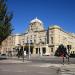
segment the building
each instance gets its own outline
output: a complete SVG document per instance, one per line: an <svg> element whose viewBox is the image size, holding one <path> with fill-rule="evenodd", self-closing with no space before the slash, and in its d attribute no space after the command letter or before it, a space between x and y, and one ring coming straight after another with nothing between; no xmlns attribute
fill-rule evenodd
<svg viewBox="0 0 75 75"><path fill-rule="evenodd" d="M1 54L8 54L10 56L12 54L14 45L14 38L11 34L11 36L7 37L7 39L5 39L2 43Z"/></svg>
<svg viewBox="0 0 75 75"><path fill-rule="evenodd" d="M47 30L45 29L42 21L36 18L32 20L31 21L29 25L29 28L28 29L25 33L12 35L7 38L7 39L3 41L2 46L1 52L6 53L12 53L14 55L15 48L16 49L20 47L18 46L22 46L24 50L26 53L27 55L30 48L30 53L34 55L54 55L55 53L55 52L60 44L63 44L67 49L67 45L70 45L71 47L70 53L74 54L75 52L75 35L74 33L70 33L66 32L60 27L57 25L53 25L49 27L48 28Z"/></svg>

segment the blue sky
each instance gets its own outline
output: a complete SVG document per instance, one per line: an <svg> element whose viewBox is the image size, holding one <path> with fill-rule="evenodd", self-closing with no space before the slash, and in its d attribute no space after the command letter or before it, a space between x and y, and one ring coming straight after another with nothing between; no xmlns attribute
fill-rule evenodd
<svg viewBox="0 0 75 75"><path fill-rule="evenodd" d="M25 32L28 27L29 24L31 20L35 18L36 17L38 17L44 24L44 26L46 29L50 26L54 24L56 24L63 28L65 31L70 32L74 32L75 34L75 0L8 0L7 3L8 8L10 12L13 12L13 16L14 15L12 20L12 24L13 24L15 30L12 32L16 33L20 33Z"/></svg>

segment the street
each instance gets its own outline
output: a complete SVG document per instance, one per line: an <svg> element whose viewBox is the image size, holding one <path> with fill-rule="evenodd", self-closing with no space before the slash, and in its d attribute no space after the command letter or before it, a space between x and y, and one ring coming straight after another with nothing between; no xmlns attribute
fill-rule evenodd
<svg viewBox="0 0 75 75"><path fill-rule="evenodd" d="M63 60L62 57L49 56L40 56L42 57L39 56L37 57L31 57L30 61L32 61L34 63L45 63L58 64L63 64ZM75 58L70 58L69 60L71 61L69 63L71 64L75 64ZM64 64L68 64L68 60L69 59L64 58Z"/></svg>
<svg viewBox="0 0 75 75"><path fill-rule="evenodd" d="M65 58L65 62L64 66L62 63L62 59L57 57L54 57L44 56L42 57L37 58L39 57L31 57L31 59L29 60L25 58L25 59L23 63L22 59L20 59L14 58L5 60L4 58L4 60L0 60L0 75L75 75L75 64L72 63L75 63L74 59L75 61L75 58L71 58L70 60L70 64L67 64L67 60Z"/></svg>
<svg viewBox="0 0 75 75"><path fill-rule="evenodd" d="M57 75L56 72L57 68L53 68L45 67L34 66L26 64L0 64L0 75Z"/></svg>

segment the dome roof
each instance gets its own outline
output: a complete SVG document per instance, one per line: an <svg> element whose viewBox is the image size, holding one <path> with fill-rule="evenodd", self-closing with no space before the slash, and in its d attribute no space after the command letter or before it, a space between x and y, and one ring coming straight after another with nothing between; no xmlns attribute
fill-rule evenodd
<svg viewBox="0 0 75 75"><path fill-rule="evenodd" d="M49 29L61 29L61 27L57 25L52 25L54 26L49 27Z"/></svg>
<svg viewBox="0 0 75 75"><path fill-rule="evenodd" d="M32 23L37 22L42 23L41 19L40 21L37 17L33 19L33 21L32 19L30 23Z"/></svg>

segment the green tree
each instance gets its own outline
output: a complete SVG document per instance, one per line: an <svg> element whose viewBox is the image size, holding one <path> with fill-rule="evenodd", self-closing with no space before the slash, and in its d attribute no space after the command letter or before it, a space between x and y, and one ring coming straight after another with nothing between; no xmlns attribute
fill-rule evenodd
<svg viewBox="0 0 75 75"><path fill-rule="evenodd" d="M55 56L61 56L63 53L65 57L67 55L67 51L66 47L62 44L60 45L59 46L56 51L55 54Z"/></svg>
<svg viewBox="0 0 75 75"><path fill-rule="evenodd" d="M8 12L6 2L6 0L0 0L0 46L2 42L2 41L6 39L12 32L13 28L11 22L12 17L12 13Z"/></svg>

